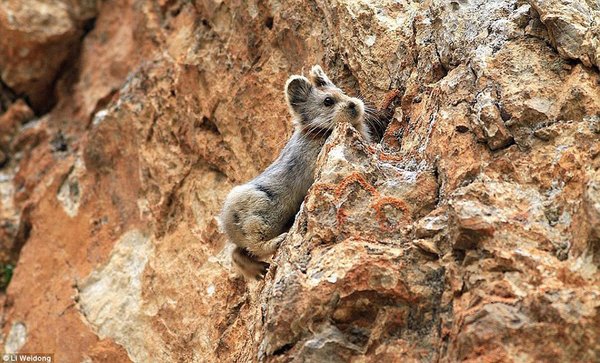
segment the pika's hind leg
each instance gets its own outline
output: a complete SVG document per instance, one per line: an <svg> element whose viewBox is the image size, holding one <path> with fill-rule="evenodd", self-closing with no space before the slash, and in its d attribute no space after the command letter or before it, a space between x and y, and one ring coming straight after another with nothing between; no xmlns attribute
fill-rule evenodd
<svg viewBox="0 0 600 363"><path fill-rule="evenodd" d="M269 264L265 262L256 259L244 248L236 247L232 253L232 260L237 270L247 279L253 279L258 280L266 274Z"/></svg>
<svg viewBox="0 0 600 363"><path fill-rule="evenodd" d="M232 259L237 270L247 279L254 279L258 280L264 276L268 270L269 264L258 259L259 258L266 258L273 254L287 235L287 233L282 234L261 244L259 249L255 251L240 247L236 247L232 253Z"/></svg>
<svg viewBox="0 0 600 363"><path fill-rule="evenodd" d="M248 250L254 255L260 258L266 258L274 254L280 245L287 236L287 231L278 236L271 239L267 241L262 242L258 245L249 247Z"/></svg>

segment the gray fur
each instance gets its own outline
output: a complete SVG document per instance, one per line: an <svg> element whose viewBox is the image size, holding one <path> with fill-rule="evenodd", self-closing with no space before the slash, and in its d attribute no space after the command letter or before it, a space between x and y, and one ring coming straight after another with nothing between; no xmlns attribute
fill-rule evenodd
<svg viewBox="0 0 600 363"><path fill-rule="evenodd" d="M316 159L335 124L339 122L349 122L358 129L366 140L371 139L364 124L364 106L362 101L347 96L331 82L319 66L313 66L308 79L301 76L293 76L288 79L285 89L286 100L291 112L295 129L293 134L275 161L262 173L248 183L234 187L226 198L220 218L223 228L229 239L237 246L231 258L245 276L257 278L264 274L268 265L258 260L267 258L274 253L284 238L295 217L308 190L313 183ZM325 106L325 97L330 97L335 103L330 106Z"/></svg>

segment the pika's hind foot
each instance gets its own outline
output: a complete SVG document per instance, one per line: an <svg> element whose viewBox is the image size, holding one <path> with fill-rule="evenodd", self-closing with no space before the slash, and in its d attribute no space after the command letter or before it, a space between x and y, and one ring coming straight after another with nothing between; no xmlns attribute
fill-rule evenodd
<svg viewBox="0 0 600 363"><path fill-rule="evenodd" d="M268 257L272 255L276 252L280 245L285 239L289 233L285 232L275 237L270 240L262 242L258 246L254 245L247 246L251 256L256 256L260 258L264 258Z"/></svg>
<svg viewBox="0 0 600 363"><path fill-rule="evenodd" d="M235 267L237 271L243 275L246 279L250 279L259 280L264 277L269 267L268 263L256 259L245 249L240 247L236 247L232 253L232 258Z"/></svg>

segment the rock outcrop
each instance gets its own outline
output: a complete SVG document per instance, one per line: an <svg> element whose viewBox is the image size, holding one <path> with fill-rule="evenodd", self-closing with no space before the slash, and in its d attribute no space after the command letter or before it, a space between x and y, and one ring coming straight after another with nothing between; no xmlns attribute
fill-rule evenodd
<svg viewBox="0 0 600 363"><path fill-rule="evenodd" d="M600 361L600 6L593 0L350 1L346 0L224 2L213 0L80 0L0 1L0 239L2 267L17 265L2 300L2 341L5 352L51 352L59 362L395 362L399 361L590 362ZM380 144L366 144L352 128L342 124L334 131L319 158L316 180L263 281L248 283L233 273L228 245L215 217L229 188L253 177L273 161L291 130L282 90L287 77L319 63L341 87L377 105L391 89L400 91L392 120Z"/></svg>

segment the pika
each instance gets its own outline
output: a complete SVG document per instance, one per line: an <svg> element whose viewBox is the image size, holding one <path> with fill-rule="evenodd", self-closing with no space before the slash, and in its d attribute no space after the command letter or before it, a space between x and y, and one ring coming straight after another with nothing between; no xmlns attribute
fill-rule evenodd
<svg viewBox="0 0 600 363"><path fill-rule="evenodd" d="M336 123L348 122L358 130L366 141L370 141L371 136L364 121L365 105L360 99L350 97L332 83L320 66L316 65L311 68L308 78L294 74L287 80L284 91L287 104L291 113L294 132L276 160L263 172L248 183L234 187L226 197L220 218L223 229L229 240L236 245L231 258L238 269L246 278L260 279L266 272L269 264L263 261L274 253L287 234L314 179L316 159Z"/></svg>

